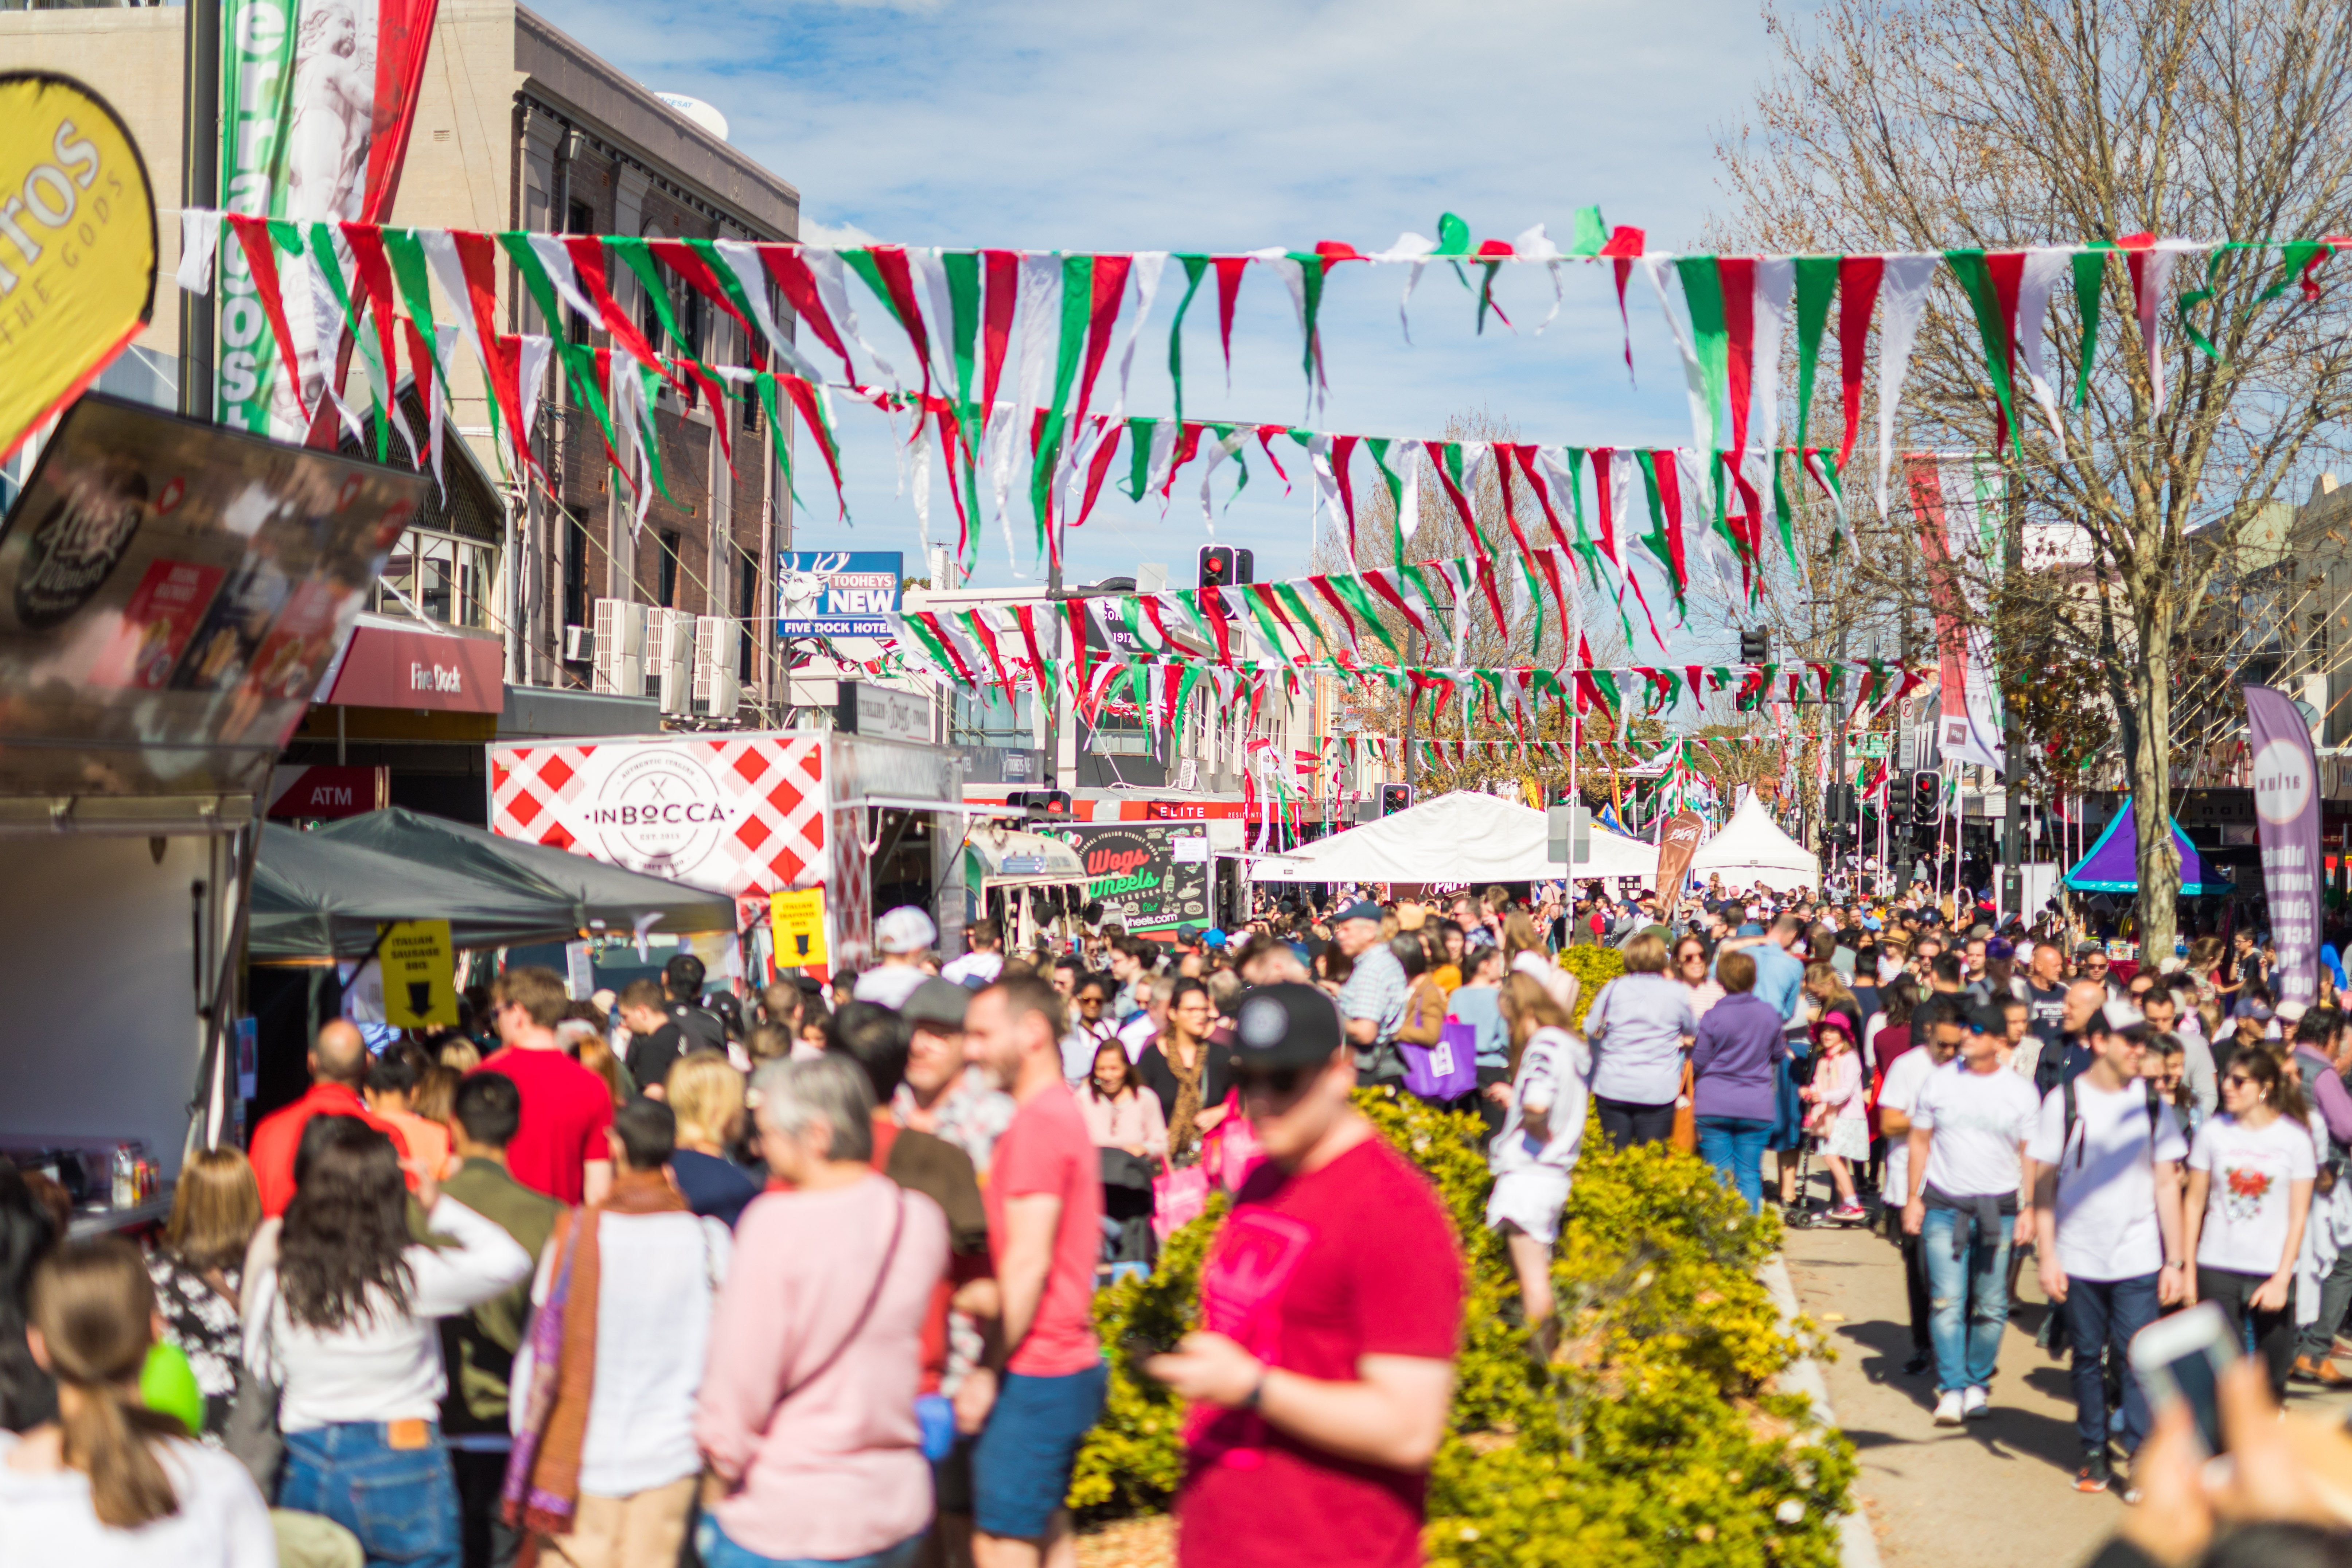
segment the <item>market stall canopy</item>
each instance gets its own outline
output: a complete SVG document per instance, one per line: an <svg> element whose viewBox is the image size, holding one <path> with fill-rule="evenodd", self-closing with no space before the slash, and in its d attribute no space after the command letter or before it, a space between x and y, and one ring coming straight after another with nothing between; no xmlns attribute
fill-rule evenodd
<svg viewBox="0 0 2352 1568"><path fill-rule="evenodd" d="M1820 861L1775 823L1753 794L1743 799L1725 826L1698 848L1691 862L1689 873L1701 879L1719 874L1726 883L1738 887L1757 882L1778 892L1821 885Z"/></svg>
<svg viewBox="0 0 2352 1568"><path fill-rule="evenodd" d="M2093 847L2066 876L2066 884L2078 891L2135 894L2138 887L2137 858L2137 838L2135 805L2128 796ZM2222 891L2231 884L2218 877L2208 879L2200 858L2176 820L2171 823L2172 838L2180 859L2181 894L2187 896Z"/></svg>
<svg viewBox="0 0 2352 1568"><path fill-rule="evenodd" d="M737 930L732 896L668 879L635 872L557 847L499 835L446 819L395 806L325 824L316 830L322 837L435 867L445 867L494 885L529 890L542 900L560 906L567 933L601 927L614 931L643 929L648 932L678 933Z"/></svg>
<svg viewBox="0 0 2352 1568"><path fill-rule="evenodd" d="M735 929L734 901L730 897L632 872L394 807L305 834L277 824L265 825L252 896L248 952L258 963L363 957L373 948L380 921L446 918L455 947L463 950L571 940L585 928L633 932L643 920L648 931L684 932Z"/></svg>
<svg viewBox="0 0 2352 1568"><path fill-rule="evenodd" d="M1249 864L1252 881L1310 883L1386 881L1411 884L1477 885L1551 880L1568 877L1570 868L1549 858L1546 814L1484 793L1455 792L1311 843L1286 854L1258 858ZM1591 857L1574 867L1576 877L1654 877L1655 847L1594 827Z"/></svg>

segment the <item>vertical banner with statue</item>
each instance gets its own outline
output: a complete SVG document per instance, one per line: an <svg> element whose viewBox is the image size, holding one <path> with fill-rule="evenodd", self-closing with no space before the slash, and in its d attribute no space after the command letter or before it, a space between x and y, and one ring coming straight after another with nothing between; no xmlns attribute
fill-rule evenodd
<svg viewBox="0 0 2352 1568"><path fill-rule="evenodd" d="M1944 758L2005 770L2005 726L1990 626L1990 584L2002 569L2004 555L1997 523L2007 495L2003 476L1991 463L1973 458L1946 458L1918 455L1906 458L1906 476L1925 563L1940 661L1938 748Z"/></svg>
<svg viewBox="0 0 2352 1568"><path fill-rule="evenodd" d="M295 225L306 244L311 224L382 220L389 214L415 110L438 0L222 0L221 207L226 213L271 218ZM280 279L289 334L302 360L298 378L279 374L272 330L241 246L225 238L218 252L221 276L216 419L240 429L289 440L302 438L310 426L302 410L319 410L321 391L349 359L332 293L310 282L307 261L293 264L302 277ZM353 276L351 258L336 238L342 277Z"/></svg>
<svg viewBox="0 0 2352 1568"><path fill-rule="evenodd" d="M2315 756L2305 715L2287 695L2266 686L2243 688L2249 715L2252 796L2257 818L2269 925L2277 955L2271 985L2276 1001L2310 1005L2316 1000L2321 914L2321 812Z"/></svg>

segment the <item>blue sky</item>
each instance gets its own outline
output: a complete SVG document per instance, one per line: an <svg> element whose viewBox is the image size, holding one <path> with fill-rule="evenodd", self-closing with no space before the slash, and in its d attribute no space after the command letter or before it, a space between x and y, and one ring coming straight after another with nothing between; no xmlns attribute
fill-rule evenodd
<svg viewBox="0 0 2352 1568"><path fill-rule="evenodd" d="M1511 0L1469 5L1205 0L1186 6L956 0L925 4L752 0L721 8L667 0L546 0L550 18L650 87L705 98L731 121L733 142L800 188L806 239L839 233L908 244L1106 250L1303 248L1328 237L1373 250L1458 212L1478 236L1508 238L1538 221L1563 243L1581 205L1648 231L1653 247L1695 245L1717 199L1712 134L1738 120L1771 56L1756 0L1681 0L1668 7L1612 0ZM1323 316L1330 393L1319 426L1371 435L1437 437L1450 416L1484 411L1534 441L1628 445L1688 441L1679 365L1643 284L1631 293L1639 390L1629 387L1606 268L1563 268L1568 300L1549 332L1530 334L1552 303L1541 268L1507 268L1498 293L1521 331L1473 333L1471 297L1437 268L1420 285L1410 347L1396 324L1402 268L1337 268ZM1253 268L1235 322L1232 388L1226 391L1207 289L1186 322L1188 416L1303 423L1299 345L1287 297L1271 273ZM898 485L890 433L880 416L852 408L842 413L852 526L842 525L803 477L799 542L809 548L903 549L919 573L916 513ZM1080 582L1160 561L1184 584L1205 531L1191 469L1166 511L1108 496L1070 542L1068 575ZM1248 491L1216 520L1216 539L1254 548L1261 578L1304 571L1311 533L1310 488L1297 468L1291 495L1255 459ZM1129 413L1169 413L1165 333L1181 282L1173 268L1137 354ZM1034 570L1016 518L1017 562L992 520L976 583L1010 584ZM952 538L953 513L935 485L932 537Z"/></svg>

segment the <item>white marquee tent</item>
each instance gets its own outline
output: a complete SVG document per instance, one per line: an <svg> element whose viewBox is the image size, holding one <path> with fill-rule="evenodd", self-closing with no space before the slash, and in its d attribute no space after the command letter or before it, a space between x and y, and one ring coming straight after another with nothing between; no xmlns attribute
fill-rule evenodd
<svg viewBox="0 0 2352 1568"><path fill-rule="evenodd" d="M1248 871L1253 881L1299 883L1364 882L1475 885L1559 879L1571 868L1549 858L1546 814L1481 792L1457 792L1433 798L1406 810L1313 842L1286 854L1254 859ZM1591 857L1572 868L1576 879L1623 877L1655 879L1656 847L1594 826Z"/></svg>
<svg viewBox="0 0 2352 1568"><path fill-rule="evenodd" d="M1821 884L1820 858L1805 849L1773 821L1756 796L1751 794L1744 798L1726 826L1698 848L1690 866L1690 874L1702 879L1719 873L1727 886L1742 887L1759 883L1778 892L1801 888L1818 888Z"/></svg>

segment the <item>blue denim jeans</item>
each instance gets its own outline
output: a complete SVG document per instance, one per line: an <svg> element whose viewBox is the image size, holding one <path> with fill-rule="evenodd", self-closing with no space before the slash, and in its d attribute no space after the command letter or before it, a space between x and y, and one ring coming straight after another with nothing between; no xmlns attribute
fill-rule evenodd
<svg viewBox="0 0 2352 1568"><path fill-rule="evenodd" d="M704 1568L911 1568L925 1537L921 1532L882 1551L848 1559L824 1560L808 1558L773 1559L755 1553L727 1536L715 1519L706 1513L698 1519L693 1541Z"/></svg>
<svg viewBox="0 0 2352 1568"><path fill-rule="evenodd" d="M321 1515L354 1532L363 1549L368 1568L460 1568L461 1553L458 1506L451 1467L437 1424L426 1426L422 1447L393 1448L383 1423L344 1423L285 1434L286 1462L278 1507Z"/></svg>
<svg viewBox="0 0 2352 1568"><path fill-rule="evenodd" d="M2072 1347L2072 1375L2077 1407L2078 1436L2085 1453L2105 1453L2108 1434L2108 1412L2102 1354L2111 1349L2123 1371L2123 1447L2127 1455L2137 1452L2151 1423L2146 1396L2127 1362L2130 1339L2158 1317L2158 1273L2115 1281L2069 1279L2064 1308Z"/></svg>
<svg viewBox="0 0 2352 1568"><path fill-rule="evenodd" d="M1769 1120L1712 1115L1696 1117L1697 1155L1715 1168L1749 1205L1752 1213L1760 1211L1761 1191L1760 1159L1773 1125Z"/></svg>
<svg viewBox="0 0 2352 1568"><path fill-rule="evenodd" d="M1920 1244L1930 1295L1930 1332L1937 1358L1939 1392L1990 1385L2009 1311L2006 1275L2015 1216L2000 1215L1991 1236L1985 1236L1970 1213L1930 1207L1925 1215Z"/></svg>

